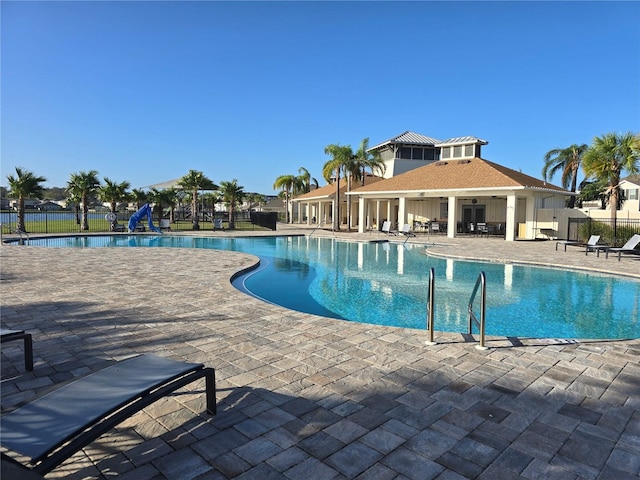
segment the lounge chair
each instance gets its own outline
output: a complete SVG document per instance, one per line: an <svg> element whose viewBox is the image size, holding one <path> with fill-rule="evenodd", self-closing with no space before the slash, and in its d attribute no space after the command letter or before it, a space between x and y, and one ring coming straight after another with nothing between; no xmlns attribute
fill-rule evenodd
<svg viewBox="0 0 640 480"><path fill-rule="evenodd" d="M607 259L610 252L618 253L618 260L620 261L622 253L638 253L638 250L634 249L640 244L640 234L634 234L623 246L618 248L614 247L607 248L605 251L606 253L606 257Z"/></svg>
<svg viewBox="0 0 640 480"><path fill-rule="evenodd" d="M41 475L45 475L81 449L121 422L157 400L194 381L204 377L206 381L206 397L207 411L212 414L216 413L215 373L213 368L205 368L202 364L188 363L150 355L142 355L118 362L104 369L71 382L1 417L0 422L0 442L3 448L29 458L33 466L31 470ZM3 461L15 461L7 455L3 453Z"/></svg>
<svg viewBox="0 0 640 480"><path fill-rule="evenodd" d="M397 232L393 230L391 230L391 222L389 221L384 221L382 226L381 229L382 232L387 234L388 235L397 235Z"/></svg>
<svg viewBox="0 0 640 480"><path fill-rule="evenodd" d="M213 230L217 230L216 229L220 230L224 230L223 224L223 220L221 219L214 219L213 222Z"/></svg>
<svg viewBox="0 0 640 480"><path fill-rule="evenodd" d="M404 235L408 238L409 237L415 237L416 235L412 232L409 224L404 224L402 228L400 229L398 233L402 235Z"/></svg>
<svg viewBox="0 0 640 480"><path fill-rule="evenodd" d="M488 228L486 224L487 223L478 223L477 226L477 234L481 236L487 236L488 234Z"/></svg>
<svg viewBox="0 0 640 480"><path fill-rule="evenodd" d="M162 219L161 218L159 227L162 232L164 230L171 231L170 219Z"/></svg>
<svg viewBox="0 0 640 480"><path fill-rule="evenodd" d="M23 340L24 344L24 361L26 370L31 371L33 370L33 359L32 338L31 334L27 333L23 330L18 330L0 329L0 343L3 343L16 340Z"/></svg>
<svg viewBox="0 0 640 480"><path fill-rule="evenodd" d="M600 239L600 235L591 235L589 239L586 244L582 244L580 241L566 240L562 240L556 241L555 249L558 250L558 245L564 245L564 250L566 253L567 246L577 246L584 245L588 248L591 246L597 245Z"/></svg>
<svg viewBox="0 0 640 480"><path fill-rule="evenodd" d="M435 222L433 223L431 223L430 229L431 233L435 234L440 232L440 227L439 223Z"/></svg>

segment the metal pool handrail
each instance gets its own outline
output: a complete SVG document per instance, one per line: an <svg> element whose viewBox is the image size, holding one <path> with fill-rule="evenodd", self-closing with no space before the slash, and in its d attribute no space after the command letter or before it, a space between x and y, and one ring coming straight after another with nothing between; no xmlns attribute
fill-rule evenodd
<svg viewBox="0 0 640 480"><path fill-rule="evenodd" d="M479 326L479 344L475 347L483 350L488 348L485 345L486 306L486 276L483 270L481 271L476 282L468 304L469 321L468 326L468 333L472 334L473 323ZM479 322L473 310L473 304L479 288L481 288L480 318Z"/></svg>
<svg viewBox="0 0 640 480"><path fill-rule="evenodd" d="M434 313L435 279L434 268L430 268L428 288L427 315L427 324L426 326L428 334L428 340L424 343L427 345L434 345L438 342L434 342Z"/></svg>

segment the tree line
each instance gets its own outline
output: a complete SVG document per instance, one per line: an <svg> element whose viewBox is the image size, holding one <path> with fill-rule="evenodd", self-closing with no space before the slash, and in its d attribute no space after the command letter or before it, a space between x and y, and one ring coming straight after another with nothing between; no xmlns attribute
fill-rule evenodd
<svg viewBox="0 0 640 480"><path fill-rule="evenodd" d="M572 196L569 201L568 208L574 208L577 202L579 207L583 201L594 200L599 200L603 209L610 204L611 217L615 218L617 209L621 206L623 198L620 186L621 175L625 170L630 176L640 172L638 162L640 155L640 135L629 132L621 134L610 133L594 138L591 145L581 144L574 144L568 147L552 149L545 154L542 174L545 181L549 181L556 173L561 173L562 187L574 193L578 190L577 178L581 168L586 178L579 185L580 194L576 197Z"/></svg>
<svg viewBox="0 0 640 480"><path fill-rule="evenodd" d="M238 184L238 180L222 181L218 186L201 171L191 170L177 181L179 190L173 188L161 189L152 188L148 191L140 189L130 189L130 183L126 181L118 182L105 177L100 181L96 170L75 172L71 174L64 191L67 204L72 206L76 215L76 221L82 230L89 230L88 217L89 206L97 200L110 204L110 211L115 214L119 203L135 202L137 210L147 203L154 203L153 212L158 215L158 224L163 216L165 207L169 208L172 215L175 204L187 197L190 201L192 229L199 230L199 200L211 204L214 213L216 203L223 203L227 206L229 214L229 229L235 228L235 209L246 200L259 204L264 203L264 196L244 192L244 187ZM25 200L32 198L42 199L45 190L42 184L47 179L17 166L14 174L7 176L9 186L7 194L17 199L17 229L25 232ZM114 215L113 225L118 220ZM205 191L209 192L201 195Z"/></svg>
<svg viewBox="0 0 640 480"><path fill-rule="evenodd" d="M225 202L229 213L229 228L233 230L235 208L246 200L259 204L264 203L264 196L257 194L247 194L236 179L221 182L218 186L201 171L191 170L176 183L181 189L131 189L128 181L117 182L105 176L101 183L96 170L73 172L63 191L69 204L73 205L78 223L82 230L88 230L88 206L96 199L109 204L111 212L116 213L118 203L134 201L138 209L145 203L152 203L160 221L166 206L173 212L174 204L190 196L192 229L199 230L199 199L210 202L215 212L215 204ZM624 170L631 175L639 173L640 135L629 132L622 134L610 133L594 138L591 145L575 144L565 148L552 149L545 154L542 174L546 182L561 172L562 187L575 193L578 187L577 179L581 168L585 175L577 201L601 199L603 207L610 203L613 219L622 198L619 183ZM355 181L364 186L368 168L373 176L377 173L384 175L385 164L377 152L369 153L369 138L364 138L355 152L350 145L328 144L323 152L331 158L323 164L322 173L327 184L334 184L336 190L333 219L333 230L340 230L340 180L345 177L347 191L351 190ZM46 179L20 167L15 167L15 175L7 175L9 186L7 194L17 199L18 230L25 231L25 199L34 198L42 199L45 190L42 184ZM290 223L289 201L295 196L310 192L312 187L318 188L318 182L305 167L298 169L298 175L286 174L278 176L273 185L273 189L280 190L286 206L286 222ZM350 229L351 196L347 195L347 224ZM571 197L568 207L575 208L576 197Z"/></svg>
<svg viewBox="0 0 640 480"><path fill-rule="evenodd" d="M340 230L340 181L342 177L346 178L347 186L347 191L351 191L354 182L360 182L360 186L364 186L368 168L373 175L377 173L384 175L386 168L385 163L377 152L368 152L369 146L369 137L361 141L359 148L354 152L350 145L330 144L325 147L324 153L332 157L323 165L322 174L326 182L335 184L336 192L334 206L335 210L333 216L333 230ZM286 218L287 224L291 221L289 213L289 200L295 196L310 192L312 183L318 188L318 181L311 177L307 169L301 166L299 175L285 174L277 177L273 186L274 190L280 189L285 202ZM347 227L350 231L351 219L351 196L347 196Z"/></svg>

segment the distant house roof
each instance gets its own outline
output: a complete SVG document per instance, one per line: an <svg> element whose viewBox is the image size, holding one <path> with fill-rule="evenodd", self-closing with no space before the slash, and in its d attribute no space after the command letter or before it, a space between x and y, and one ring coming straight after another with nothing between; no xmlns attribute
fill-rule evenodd
<svg viewBox="0 0 640 480"><path fill-rule="evenodd" d="M434 138L419 134L414 132L407 131L379 144L369 148L368 151L371 151L382 147L389 144L402 144L425 145L429 145L434 146L441 142Z"/></svg>
<svg viewBox="0 0 640 480"><path fill-rule="evenodd" d="M495 189L516 188L522 188L541 189L571 195L567 190L514 170L480 158L471 159L438 161L354 190L350 193L401 192L416 192L448 190Z"/></svg>
<svg viewBox="0 0 640 480"><path fill-rule="evenodd" d="M640 186L640 174L636 174L638 175L631 175L620 180L622 181L626 181L634 184Z"/></svg>

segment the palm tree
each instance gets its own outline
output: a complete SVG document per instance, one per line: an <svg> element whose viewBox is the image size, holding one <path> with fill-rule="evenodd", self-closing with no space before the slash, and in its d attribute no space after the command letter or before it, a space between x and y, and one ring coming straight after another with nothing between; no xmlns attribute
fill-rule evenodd
<svg viewBox="0 0 640 480"><path fill-rule="evenodd" d="M25 198L36 198L41 199L45 188L40 184L46 181L46 178L34 175L32 172L25 170L20 167L15 167L16 175L8 175L7 178L9 185L9 195L18 199L17 212L17 230L20 232L25 232Z"/></svg>
<svg viewBox="0 0 640 480"><path fill-rule="evenodd" d="M192 226L193 230L199 230L198 207L198 191L203 190L215 190L219 188L207 177L201 171L189 170L189 172L178 181L178 184L187 191L191 193L191 208Z"/></svg>
<svg viewBox="0 0 640 480"><path fill-rule="evenodd" d="M340 230L340 213L339 209L340 199L340 182L341 172L349 167L354 156L350 146L341 146L338 144L331 144L326 146L324 152L332 157L323 167L323 176L329 183L332 179L335 181L336 189L333 210L333 228L336 232Z"/></svg>
<svg viewBox="0 0 640 480"><path fill-rule="evenodd" d="M224 201L228 207L229 219L229 229L235 229L235 206L242 202L245 195L243 186L238 185L237 179L233 179L232 181L222 181L219 189Z"/></svg>
<svg viewBox="0 0 640 480"><path fill-rule="evenodd" d="M545 154L542 174L545 181L549 181L557 172L562 171L562 175L561 180L563 188L568 189L573 193L576 193L578 172L584 155L588 148L586 144L579 145L574 144L569 147L552 149ZM574 208L576 200L576 196L571 196L568 204L568 208Z"/></svg>
<svg viewBox="0 0 640 480"><path fill-rule="evenodd" d="M125 181L118 183L109 179L105 176L104 181L105 183L98 188L98 196L101 201L110 203L110 209L111 213L116 214L117 212L117 206L118 202L128 201L129 195L128 189L130 185L129 181ZM113 217L111 224L113 229L117 223L117 217Z"/></svg>
<svg viewBox="0 0 640 480"><path fill-rule="evenodd" d="M317 190L319 186L317 179L313 178L308 170L304 167L300 167L298 171L299 175L297 176L298 192L295 193L300 193L302 194L311 192L311 187L313 184Z"/></svg>
<svg viewBox="0 0 640 480"><path fill-rule="evenodd" d="M640 135L635 135L630 132L623 134L609 133L599 137L595 137L583 158L583 168L586 175L601 180L606 180L608 185L605 195L609 198L609 204L611 211L611 218L614 224L614 234L615 236L617 212L620 196L620 189L619 185L622 171L626 170L631 175L638 173L639 169L638 161L640 157Z"/></svg>
<svg viewBox="0 0 640 480"><path fill-rule="evenodd" d="M257 208L256 212L261 210L261 206L265 203L265 199L264 195L257 193L251 193L246 197L250 203L250 211L253 206L253 204L256 204Z"/></svg>
<svg viewBox="0 0 640 480"><path fill-rule="evenodd" d="M286 214L285 219L285 223L290 223L289 206L289 202L291 195L294 190L296 183L296 178L294 175L286 174L277 177L273 185L273 189L280 189L284 195L284 201Z"/></svg>
<svg viewBox="0 0 640 480"><path fill-rule="evenodd" d="M359 170L356 180L361 180L361 186L365 186L366 170L368 167L374 175L378 172L383 176L386 171L386 165L382 159L378 152L371 153L367 151L369 148L369 138L364 138L355 154L355 162Z"/></svg>
<svg viewBox="0 0 640 480"><path fill-rule="evenodd" d="M164 207L167 206L170 208L170 221L173 221L172 215L173 209L176 199L177 192L172 188L159 190L155 188L151 188L151 190L147 197L149 201L154 203L154 209L157 214L158 225L160 225L163 217Z"/></svg>
<svg viewBox="0 0 640 480"><path fill-rule="evenodd" d="M97 177L99 172L92 170L86 172L82 171L71 174L70 179L67 184L67 191L71 197L79 198L82 205L82 230L89 230L88 217L89 199L97 193L100 183Z"/></svg>
<svg viewBox="0 0 640 480"><path fill-rule="evenodd" d="M139 189L133 189L131 192L131 197L136 204L136 210L140 209L144 203L147 203L148 199L148 195L146 191Z"/></svg>

